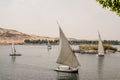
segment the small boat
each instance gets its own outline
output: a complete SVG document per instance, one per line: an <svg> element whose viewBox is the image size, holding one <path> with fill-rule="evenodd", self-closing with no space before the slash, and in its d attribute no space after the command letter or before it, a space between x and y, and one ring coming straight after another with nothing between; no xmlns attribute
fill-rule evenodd
<svg viewBox="0 0 120 80"><path fill-rule="evenodd" d="M107 50L104 52L109 53L115 53L115 51L113 50Z"/></svg>
<svg viewBox="0 0 120 80"><path fill-rule="evenodd" d="M104 56L105 53L103 45L100 34L98 31L99 40L98 38L98 56Z"/></svg>
<svg viewBox="0 0 120 80"><path fill-rule="evenodd" d="M21 54L8 54L11 56L21 56Z"/></svg>
<svg viewBox="0 0 120 80"><path fill-rule="evenodd" d="M69 66L63 65L59 65L61 66L57 66L59 67L55 70L59 72L63 72L74 73L78 73L78 69L80 68L72 68Z"/></svg>
<svg viewBox="0 0 120 80"><path fill-rule="evenodd" d="M56 62L59 64L62 64L56 68L58 69L55 69L56 71L61 72L76 73L78 73L79 66L80 66L78 61L77 58L73 52L71 47L70 47L69 43L62 30L60 27L60 26L58 23L60 36L59 51L59 56Z"/></svg>
<svg viewBox="0 0 120 80"><path fill-rule="evenodd" d="M14 43L13 42L11 47L12 49L12 53L8 55L11 56L21 56L21 54L17 54L16 51Z"/></svg>
<svg viewBox="0 0 120 80"><path fill-rule="evenodd" d="M49 41L48 40L47 47L49 49L53 48L52 47Z"/></svg>

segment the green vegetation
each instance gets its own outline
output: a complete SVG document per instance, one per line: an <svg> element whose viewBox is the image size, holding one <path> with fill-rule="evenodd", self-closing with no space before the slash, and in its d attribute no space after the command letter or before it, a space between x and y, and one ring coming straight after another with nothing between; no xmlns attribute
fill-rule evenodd
<svg viewBox="0 0 120 80"><path fill-rule="evenodd" d="M98 48L98 46L96 45L83 45L78 48L81 50L97 50Z"/></svg>
<svg viewBox="0 0 120 80"><path fill-rule="evenodd" d="M119 15L120 17L120 0L95 0L100 3L100 6L101 4L103 8L107 8L111 10L110 11L116 12L118 16Z"/></svg>
<svg viewBox="0 0 120 80"><path fill-rule="evenodd" d="M89 44L97 45L98 43L98 41L96 40L73 40L68 42L72 45L76 45L87 44L91 45ZM29 44L47 44L47 40L25 40L24 43ZM120 45L120 41L116 40L103 40L103 44L117 45ZM49 40L50 44L57 45L59 42L59 40L53 40L55 41L51 40L50 41Z"/></svg>
<svg viewBox="0 0 120 80"><path fill-rule="evenodd" d="M24 41L24 43L29 44L47 44L49 42L46 40L28 40L28 39ZM50 44L56 45L57 43L58 45L58 40L54 40L53 42L53 40L49 40Z"/></svg>
<svg viewBox="0 0 120 80"><path fill-rule="evenodd" d="M98 46L96 45L83 45L78 48L81 50L98 50ZM104 46L104 50L112 50L117 51L117 48L111 46L106 44L102 45Z"/></svg>
<svg viewBox="0 0 120 80"><path fill-rule="evenodd" d="M96 40L75 40L77 41L73 40L75 41L70 41L71 44L80 44L78 45L83 44L90 44L97 45L98 43L98 41ZM120 41L116 40L103 40L103 44L118 45L120 45Z"/></svg>

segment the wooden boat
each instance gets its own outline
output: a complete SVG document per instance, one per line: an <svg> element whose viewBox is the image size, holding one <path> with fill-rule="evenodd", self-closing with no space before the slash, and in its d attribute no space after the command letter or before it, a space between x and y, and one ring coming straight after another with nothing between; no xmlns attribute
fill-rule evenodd
<svg viewBox="0 0 120 80"><path fill-rule="evenodd" d="M98 56L104 56L105 53L103 45L100 34L98 31L98 37L99 35L98 42Z"/></svg>
<svg viewBox="0 0 120 80"><path fill-rule="evenodd" d="M21 56L21 54L17 54L16 51L14 43L13 42L11 47L12 49L12 53L8 55L11 56Z"/></svg>
<svg viewBox="0 0 120 80"><path fill-rule="evenodd" d="M47 47L48 49L52 49L52 47L49 41L48 40Z"/></svg>
<svg viewBox="0 0 120 80"><path fill-rule="evenodd" d="M54 69L57 71L62 72L75 73L76 72L77 74L79 67L79 63L75 55L72 50L72 49L69 44L69 43L62 30L60 27L60 26L58 23L60 36L59 51L59 56L57 60L57 63L60 64L62 64L56 68L58 69Z"/></svg>

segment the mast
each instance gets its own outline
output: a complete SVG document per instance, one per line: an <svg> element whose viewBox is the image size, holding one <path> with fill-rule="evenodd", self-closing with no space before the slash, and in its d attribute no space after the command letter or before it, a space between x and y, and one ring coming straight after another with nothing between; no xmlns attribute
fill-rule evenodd
<svg viewBox="0 0 120 80"><path fill-rule="evenodd" d="M15 46L13 41L12 46L12 54L16 54L16 51Z"/></svg>
<svg viewBox="0 0 120 80"><path fill-rule="evenodd" d="M60 40L59 47L59 56L57 60L57 63L69 66L73 68L75 68L79 66L79 63L74 53L73 53L68 41L61 28L60 27L59 23L57 21L57 23L59 27Z"/></svg>

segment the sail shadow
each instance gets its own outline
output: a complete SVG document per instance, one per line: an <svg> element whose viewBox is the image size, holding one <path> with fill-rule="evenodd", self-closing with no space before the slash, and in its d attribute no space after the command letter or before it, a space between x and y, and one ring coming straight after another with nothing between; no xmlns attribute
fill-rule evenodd
<svg viewBox="0 0 120 80"><path fill-rule="evenodd" d="M103 79L103 73L104 69L103 71L104 65L104 57L98 57L98 79L101 80Z"/></svg>
<svg viewBox="0 0 120 80"><path fill-rule="evenodd" d="M57 80L80 80L79 77L80 76L76 73L67 73L61 72L57 72Z"/></svg>

